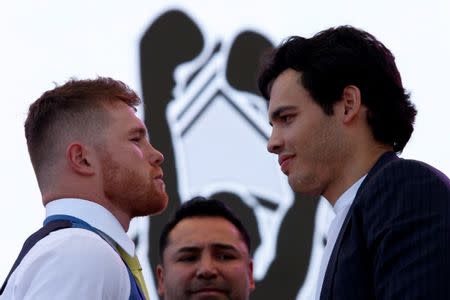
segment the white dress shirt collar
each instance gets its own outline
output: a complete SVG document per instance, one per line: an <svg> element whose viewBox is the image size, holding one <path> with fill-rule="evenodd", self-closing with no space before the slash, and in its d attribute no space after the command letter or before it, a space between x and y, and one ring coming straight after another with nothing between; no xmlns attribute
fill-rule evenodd
<svg viewBox="0 0 450 300"><path fill-rule="evenodd" d="M340 196L333 207L333 209L336 215L337 215L341 212L347 207L351 205L362 182L365 178L366 174L359 179L349 188Z"/></svg>
<svg viewBox="0 0 450 300"><path fill-rule="evenodd" d="M340 196L334 205L333 210L336 215L330 225L327 236L327 242L322 255L321 263L318 276L318 283L316 287L316 295L315 299L320 300L320 296L322 288L325 275L331 255L336 243L337 239L349 210L351 205L353 202L359 188L363 181L367 175L367 173L358 180Z"/></svg>
<svg viewBox="0 0 450 300"><path fill-rule="evenodd" d="M133 241L129 237L117 219L104 207L94 202L86 200L73 198L64 198L51 201L45 206L46 210L46 217L54 215L69 215L80 219L104 233L130 255L135 256L135 246Z"/></svg>

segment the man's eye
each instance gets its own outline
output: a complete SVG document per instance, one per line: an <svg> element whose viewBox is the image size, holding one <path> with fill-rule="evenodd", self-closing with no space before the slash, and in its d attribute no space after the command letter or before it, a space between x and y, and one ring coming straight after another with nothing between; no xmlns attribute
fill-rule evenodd
<svg viewBox="0 0 450 300"><path fill-rule="evenodd" d="M235 255L224 253L221 254L219 254L218 253L217 258L220 260L224 261L231 260L235 259Z"/></svg>
<svg viewBox="0 0 450 300"><path fill-rule="evenodd" d="M178 258L177 261L180 262L194 262L197 258L197 257L193 255L188 255L190 256L183 256Z"/></svg>
<svg viewBox="0 0 450 300"><path fill-rule="evenodd" d="M280 120L284 123L286 123L292 121L293 117L292 115L282 115L284 116L280 116Z"/></svg>
<svg viewBox="0 0 450 300"><path fill-rule="evenodd" d="M133 137L135 138L131 138L130 141L135 142L140 142L141 138L139 137Z"/></svg>

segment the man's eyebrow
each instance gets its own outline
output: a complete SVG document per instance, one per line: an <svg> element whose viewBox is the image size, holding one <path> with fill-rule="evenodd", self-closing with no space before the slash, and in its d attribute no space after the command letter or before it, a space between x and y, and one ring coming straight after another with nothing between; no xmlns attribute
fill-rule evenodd
<svg viewBox="0 0 450 300"><path fill-rule="evenodd" d="M234 246L229 244L219 243L214 243L209 245L209 247L211 247L215 249L224 250L233 250L237 251L238 249ZM186 247L182 247L176 250L176 253L184 253L188 252L189 253L196 252L201 250L201 247L195 246L184 246Z"/></svg>
<svg viewBox="0 0 450 300"><path fill-rule="evenodd" d="M236 251L238 250L235 246L228 244L219 243L215 243L211 245L213 248L221 250L232 250Z"/></svg>
<svg viewBox="0 0 450 300"><path fill-rule="evenodd" d="M188 253L199 251L200 249L200 247L194 246L184 246L186 247L182 247L176 250L176 253L183 253L190 252Z"/></svg>
<svg viewBox="0 0 450 300"><path fill-rule="evenodd" d="M131 134L139 134L141 136L148 136L147 131L144 127L134 127L128 132Z"/></svg>
<svg viewBox="0 0 450 300"><path fill-rule="evenodd" d="M288 106L283 106L278 108L271 113L269 117L270 122L269 122L272 126L272 121L275 120L279 119L280 115L286 111L292 110L295 109L295 106L291 105L286 105Z"/></svg>

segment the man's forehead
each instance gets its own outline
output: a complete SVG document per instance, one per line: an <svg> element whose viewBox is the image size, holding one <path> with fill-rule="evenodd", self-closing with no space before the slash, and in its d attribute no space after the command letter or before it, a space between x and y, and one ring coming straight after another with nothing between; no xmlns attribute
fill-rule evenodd
<svg viewBox="0 0 450 300"><path fill-rule="evenodd" d="M130 106L123 102L119 101L112 103L105 107L105 109L113 122L126 122L131 127L138 127L142 130L147 131L145 124L137 115L134 107Z"/></svg>
<svg viewBox="0 0 450 300"><path fill-rule="evenodd" d="M168 240L170 245L180 247L190 245L192 246L197 245L203 245L201 246L224 243L225 244L235 244L243 242L240 232L231 222L221 217L194 217L181 220L172 230L169 234Z"/></svg>

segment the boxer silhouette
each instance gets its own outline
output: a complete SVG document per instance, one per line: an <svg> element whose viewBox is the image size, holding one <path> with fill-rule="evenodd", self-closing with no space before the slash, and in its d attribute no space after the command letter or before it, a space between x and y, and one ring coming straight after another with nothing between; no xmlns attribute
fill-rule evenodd
<svg viewBox="0 0 450 300"><path fill-rule="evenodd" d="M296 299L307 299L315 285L315 269L319 269L320 260L316 262L315 258L323 250L327 227L314 224L324 224L329 215L329 208L324 205L317 206L319 199L294 194L280 170L276 157L267 152L266 146L270 132L267 116L267 104L259 94L255 81L261 55L274 45L260 33L244 30L231 39L205 40L202 30L187 14L178 10L170 10L159 16L148 28L141 39L140 48L141 80L144 103L144 119L149 128L151 143L165 155L164 174L170 201L165 212L152 218L146 234L149 245L137 245L146 247L152 272L158 261L158 241L160 232L169 217L179 204L196 196L213 196L226 202L240 217L251 234L256 286L251 299Z"/></svg>

